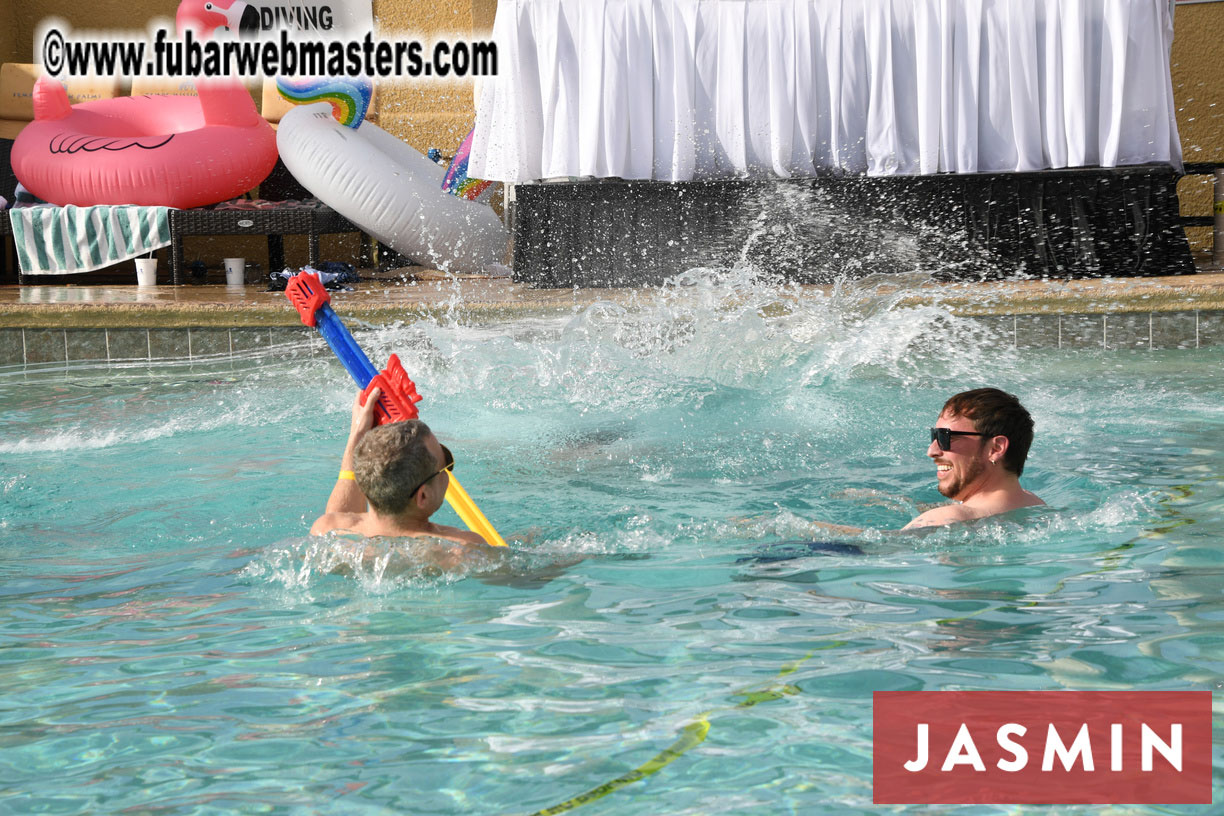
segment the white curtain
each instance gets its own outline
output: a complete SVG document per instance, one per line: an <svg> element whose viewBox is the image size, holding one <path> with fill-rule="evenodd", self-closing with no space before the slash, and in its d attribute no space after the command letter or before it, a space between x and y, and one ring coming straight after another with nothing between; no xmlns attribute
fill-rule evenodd
<svg viewBox="0 0 1224 816"><path fill-rule="evenodd" d="M500 0L494 25L500 75L482 82L470 171L475 177L516 183L566 176L672 180L713 177L806 176L828 171L874 175L991 172L1182 162L1168 68L1173 21L1168 0Z"/></svg>

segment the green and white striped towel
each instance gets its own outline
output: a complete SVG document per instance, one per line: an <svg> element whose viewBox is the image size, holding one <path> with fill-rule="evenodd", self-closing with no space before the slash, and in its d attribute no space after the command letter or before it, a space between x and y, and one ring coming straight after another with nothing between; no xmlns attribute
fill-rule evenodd
<svg viewBox="0 0 1224 816"><path fill-rule="evenodd" d="M87 272L144 255L153 250L169 245L171 240L167 207L117 206L64 206L14 208L9 211L18 261L23 274L67 274Z"/></svg>

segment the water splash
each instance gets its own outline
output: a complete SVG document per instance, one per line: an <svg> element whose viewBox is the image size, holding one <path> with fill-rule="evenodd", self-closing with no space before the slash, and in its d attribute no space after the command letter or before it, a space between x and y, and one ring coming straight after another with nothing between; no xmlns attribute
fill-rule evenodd
<svg viewBox="0 0 1224 816"><path fill-rule="evenodd" d="M908 388L933 376L956 377L980 372L988 360L996 368L1006 368L1012 352L1000 352L989 330L973 320L957 318L940 306L910 307L902 305L913 290L872 279L823 291L800 287L745 268L727 271L693 270L656 289L623 291L616 299L596 302L567 317L537 319L514 325L471 325L448 313L439 320L386 330L371 337L376 355L396 350L417 379L441 396L480 390L501 409L525 406L532 392L590 409L630 412L653 404L698 399L717 388L764 390L782 396L837 381L885 376Z"/></svg>
<svg viewBox="0 0 1224 816"><path fill-rule="evenodd" d="M286 540L263 550L243 570L244 576L257 582L280 586L284 589L305 592L331 577L349 578L369 594L383 594L411 586L433 586L455 582L471 574L480 574L496 568L503 561L499 554L489 555L454 543L432 538L364 539L349 537L326 536Z"/></svg>

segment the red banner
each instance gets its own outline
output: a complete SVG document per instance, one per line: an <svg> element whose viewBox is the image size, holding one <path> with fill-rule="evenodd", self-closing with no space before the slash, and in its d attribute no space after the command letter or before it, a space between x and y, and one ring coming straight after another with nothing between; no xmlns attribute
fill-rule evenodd
<svg viewBox="0 0 1224 816"><path fill-rule="evenodd" d="M1211 802L1211 692L1052 691L1038 692L874 692L873 797L875 803L1006 804L1182 804Z"/></svg>

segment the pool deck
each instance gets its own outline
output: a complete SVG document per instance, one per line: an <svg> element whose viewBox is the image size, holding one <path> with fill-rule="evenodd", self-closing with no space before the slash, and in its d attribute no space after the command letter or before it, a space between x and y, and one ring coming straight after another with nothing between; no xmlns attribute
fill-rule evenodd
<svg viewBox="0 0 1224 816"><path fill-rule="evenodd" d="M327 353L314 331L304 327L282 292L267 292L262 284L233 287L218 285L157 286L56 284L41 286L0 286L0 368L5 374L85 363L127 364L224 359L267 353ZM1200 274L1175 277L973 283L939 283L911 275L879 276L834 286L780 287L774 308L783 313L795 301L831 297L849 314L860 304L863 312L930 305L977 321L988 329L983 341L1018 349L1147 350L1224 346L1224 272L1206 268ZM595 302L650 303L653 289L535 289L503 278L455 277L413 269L411 278L402 271L375 276L356 285L354 292L332 292L332 305L352 329L442 316L480 322L569 314Z"/></svg>
<svg viewBox="0 0 1224 816"><path fill-rule="evenodd" d="M145 329L293 327L302 325L282 292L263 292L264 286L185 285L139 288L134 285L96 286L53 284L42 286L0 286L0 328L51 329L141 328ZM961 283L941 283L877 277L841 288L843 295L870 301L886 298L901 306L938 304L961 316L1038 315L1064 314L1093 315L1211 311L1224 311L1224 272L1212 270L1195 275L1157 278L1119 278ZM461 309L466 318L492 319L566 312L599 301L626 302L641 295L641 289L536 289L504 279L471 277L457 278L416 270L418 278L405 283L403 276L391 272L356 285L355 292L332 292L334 307L348 318L371 324L384 324ZM830 286L800 286L780 294L780 299L828 296Z"/></svg>

